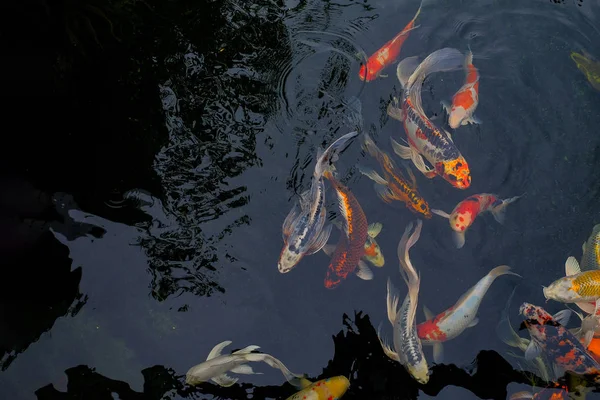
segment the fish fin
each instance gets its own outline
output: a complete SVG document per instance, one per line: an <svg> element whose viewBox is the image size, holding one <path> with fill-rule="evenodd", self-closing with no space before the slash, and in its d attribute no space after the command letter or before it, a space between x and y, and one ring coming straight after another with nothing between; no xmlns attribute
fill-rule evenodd
<svg viewBox="0 0 600 400"><path fill-rule="evenodd" d="M388 276L387 285L387 300L386 302L387 306L388 321L394 326L397 313L397 310L399 302L399 292L392 283Z"/></svg>
<svg viewBox="0 0 600 400"><path fill-rule="evenodd" d="M390 137L391 144L394 151L399 157L403 159L408 160L412 158L412 154L413 152L411 147L402 145L397 142L392 138Z"/></svg>
<svg viewBox="0 0 600 400"><path fill-rule="evenodd" d="M382 185L386 185L388 182L382 177L374 170L371 168L363 166L357 164L356 166L359 172L377 183Z"/></svg>
<svg viewBox="0 0 600 400"><path fill-rule="evenodd" d="M470 328L476 326L479 322L479 320L476 316L467 326L467 328Z"/></svg>
<svg viewBox="0 0 600 400"><path fill-rule="evenodd" d="M374 185L374 189L377 194L384 202L388 203L388 204L392 202L395 198L394 194L391 191L388 186L383 185L376 183Z"/></svg>
<svg viewBox="0 0 600 400"><path fill-rule="evenodd" d="M434 342L433 347L433 357L435 364L439 364L443 363L444 354L443 345L441 342Z"/></svg>
<svg viewBox="0 0 600 400"><path fill-rule="evenodd" d="M323 152L320 148L318 152L317 162L315 166L314 175L315 178L320 179L324 172L329 168L329 164L337 161L339 154L345 147L350 140L358 135L358 131L356 131L345 134L336 140Z"/></svg>
<svg viewBox="0 0 600 400"><path fill-rule="evenodd" d="M436 175L435 170L426 166L425 163L423 156L416 151L416 150L411 148L412 153L411 155L411 159L416 168L428 178L432 178Z"/></svg>
<svg viewBox="0 0 600 400"><path fill-rule="evenodd" d="M405 169L406 169L412 184L415 189L417 188L417 181L415 176L410 167L406 166L405 165Z"/></svg>
<svg viewBox="0 0 600 400"><path fill-rule="evenodd" d="M331 257L334 251L335 251L336 245L330 244L325 244L327 245L323 246L321 250L328 256Z"/></svg>
<svg viewBox="0 0 600 400"><path fill-rule="evenodd" d="M423 309L424 315L426 320L430 320L434 318L435 316L424 304Z"/></svg>
<svg viewBox="0 0 600 400"><path fill-rule="evenodd" d="M422 228L422 220L417 219L416 227L411 235L410 232L413 226L412 222L408 224L402 236L397 249L397 254L401 265L400 271L406 275L405 278L410 289L411 285L411 281L417 283L419 282L419 275L410 261L409 255L409 251L416 243L419 240Z"/></svg>
<svg viewBox="0 0 600 400"><path fill-rule="evenodd" d="M324 227L308 249L306 253L308 255L314 254L321 250L327 243L329 239L333 225L329 224Z"/></svg>
<svg viewBox="0 0 600 400"><path fill-rule="evenodd" d="M441 210L435 209L431 209L431 211L432 213L440 216L444 218L449 219L450 217L451 216L447 213Z"/></svg>
<svg viewBox="0 0 600 400"><path fill-rule="evenodd" d="M586 349L587 349L591 342L594 337L594 331L593 330L587 331L583 337L583 343L582 343Z"/></svg>
<svg viewBox="0 0 600 400"><path fill-rule="evenodd" d="M464 121L463 124L469 123L472 124L476 124L481 125L482 123L482 122L477 116L473 115L472 115Z"/></svg>
<svg viewBox="0 0 600 400"><path fill-rule="evenodd" d="M252 374L261 374L263 373L253 371L252 367L246 364L242 364L230 370L230 372L241 374L249 375Z"/></svg>
<svg viewBox="0 0 600 400"><path fill-rule="evenodd" d="M600 298L596 300L595 307L593 314L594 315L598 315L598 313L600 309Z"/></svg>
<svg viewBox="0 0 600 400"><path fill-rule="evenodd" d="M210 379L217 384L222 387L229 387L236 383L239 379L237 378L233 378L230 376L226 374L222 374L212 378Z"/></svg>
<svg viewBox="0 0 600 400"><path fill-rule="evenodd" d="M262 354L264 357L263 361L270 366L275 369L279 369L282 373L287 381L294 386L299 390L305 387L303 381L306 380L306 376L293 373L278 359L268 354ZM313 382L307 381L309 382L307 386Z"/></svg>
<svg viewBox="0 0 600 400"><path fill-rule="evenodd" d="M446 112L449 115L451 111L451 106L449 102L445 100L443 100L440 102L443 108Z"/></svg>
<svg viewBox="0 0 600 400"><path fill-rule="evenodd" d="M382 229L382 224L378 222L374 223L373 223L368 226L368 236L372 237L370 238L375 238L378 236Z"/></svg>
<svg viewBox="0 0 600 400"><path fill-rule="evenodd" d="M553 363L552 367L555 379L557 379L565 375L565 369L555 363Z"/></svg>
<svg viewBox="0 0 600 400"><path fill-rule="evenodd" d="M501 204L493 208L491 211L492 214L498 223L503 224L505 219L505 214L506 206L522 197L522 194L521 196L517 196L507 199L503 200Z"/></svg>
<svg viewBox="0 0 600 400"><path fill-rule="evenodd" d="M386 74L381 74L381 73L376 77L381 78L386 78L389 76Z"/></svg>
<svg viewBox="0 0 600 400"><path fill-rule="evenodd" d="M387 113L390 117L395 119L401 122L403 122L405 118L405 114L403 110L399 106L398 99L394 97L394 100L388 104L387 111Z"/></svg>
<svg viewBox="0 0 600 400"><path fill-rule="evenodd" d="M227 346L232 343L232 341L226 340L214 346L210 353L208 355L206 361L210 360L215 358L221 355L223 349Z"/></svg>
<svg viewBox="0 0 600 400"><path fill-rule="evenodd" d="M408 57L403 59L397 66L396 73L399 81L403 89L405 88L408 81L410 77L420 64L419 56Z"/></svg>
<svg viewBox="0 0 600 400"><path fill-rule="evenodd" d="M494 268L488 273L489 276L494 279L500 276L508 274L516 276L521 277L520 275L511 271L510 272L510 267L506 265L502 265Z"/></svg>
<svg viewBox="0 0 600 400"><path fill-rule="evenodd" d="M455 246L459 249L463 247L465 243L465 234L466 233L462 232L453 231L453 240L455 244Z"/></svg>
<svg viewBox="0 0 600 400"><path fill-rule="evenodd" d="M565 263L565 270L566 276L569 276L581 273L581 269L579 264L575 257L571 256L569 257L568 257Z"/></svg>
<svg viewBox="0 0 600 400"><path fill-rule="evenodd" d="M391 359L398 362L400 361L400 359L397 353L391 349L391 348L382 337L380 332L381 324L380 325L377 331L377 335L380 342L380 344L385 355L389 357Z"/></svg>
<svg viewBox="0 0 600 400"><path fill-rule="evenodd" d="M586 249L586 242L583 242L582 247L582 252L585 253Z"/></svg>
<svg viewBox="0 0 600 400"><path fill-rule="evenodd" d="M536 343L534 340L531 340L526 350L525 351L525 358L527 361L531 361L537 357L541 354L541 348Z"/></svg>
<svg viewBox="0 0 600 400"><path fill-rule="evenodd" d="M254 345L250 345L231 354L250 354L251 352L260 348L260 346Z"/></svg>
<svg viewBox="0 0 600 400"><path fill-rule="evenodd" d="M575 303L580 309L589 314L590 314L594 313L595 303L583 302L578 302L580 303Z"/></svg>
<svg viewBox="0 0 600 400"><path fill-rule="evenodd" d="M282 236L284 240L291 234L293 228L293 224L297 218L300 214L300 211L297 204L294 204L293 208L290 211L286 217L283 223L282 228Z"/></svg>
<svg viewBox="0 0 600 400"><path fill-rule="evenodd" d="M534 399L534 394L530 392L526 391L520 391L522 392L518 392L511 395L508 400L530 400Z"/></svg>
<svg viewBox="0 0 600 400"><path fill-rule="evenodd" d="M373 278L373 273L369 267L368 267L364 261L361 260L358 262L358 266L356 271L356 275L360 278L364 280L372 280Z"/></svg>
<svg viewBox="0 0 600 400"><path fill-rule="evenodd" d="M444 129L444 131L450 141L454 143L451 133Z"/></svg>

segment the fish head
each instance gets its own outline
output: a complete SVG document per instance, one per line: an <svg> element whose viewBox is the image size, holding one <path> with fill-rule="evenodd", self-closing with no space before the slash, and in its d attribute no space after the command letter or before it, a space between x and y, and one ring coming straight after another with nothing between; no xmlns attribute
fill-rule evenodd
<svg viewBox="0 0 600 400"><path fill-rule="evenodd" d="M471 211L458 211L450 215L449 222L452 229L457 232L464 232L472 224L473 220L473 216Z"/></svg>
<svg viewBox="0 0 600 400"><path fill-rule="evenodd" d="M427 363L424 359L414 365L407 364L408 371L414 379L418 382L422 384L427 384L429 380L429 371Z"/></svg>
<svg viewBox="0 0 600 400"><path fill-rule="evenodd" d="M520 307L519 311L525 318L525 325L529 328L531 324L544 325L550 322L554 321L553 317L545 310L541 307L525 302Z"/></svg>
<svg viewBox="0 0 600 400"><path fill-rule="evenodd" d="M449 124L452 129L457 129L467 117L467 112L464 107L460 106L453 106L449 114L448 121Z"/></svg>
<svg viewBox="0 0 600 400"><path fill-rule="evenodd" d="M561 302L572 302L580 297L578 293L577 294L578 287L573 276L568 276L559 279L553 282L548 286L543 288L543 292L544 296L547 300L553 300Z"/></svg>
<svg viewBox="0 0 600 400"><path fill-rule="evenodd" d="M430 209L429 204L423 199L418 199L415 203L411 203L414 210L428 219L432 218L432 213Z"/></svg>
<svg viewBox="0 0 600 400"><path fill-rule="evenodd" d="M287 273L293 269L300 261L304 257L304 252L301 250L299 240L289 240L285 242L279 257L278 265L278 269L280 273Z"/></svg>
<svg viewBox="0 0 600 400"><path fill-rule="evenodd" d="M327 387L330 396L333 396L333 398L339 398L344 395L348 388L349 388L350 384L349 380L344 376L334 376L334 377L327 379L322 383Z"/></svg>
<svg viewBox="0 0 600 400"><path fill-rule="evenodd" d="M359 78L364 81L371 81L377 78L378 75L378 71L375 64L370 62L367 62L367 64L364 64L360 67L359 72Z"/></svg>
<svg viewBox="0 0 600 400"><path fill-rule="evenodd" d="M363 258L365 259L373 265L377 267L381 267L385 264L385 260L380 247L373 237L367 237L364 248L364 253Z"/></svg>
<svg viewBox="0 0 600 400"><path fill-rule="evenodd" d="M460 156L455 159L448 161L444 161L436 163L436 169L439 174L454 187L462 190L469 188L471 183L471 178L469 166L464 157Z"/></svg>

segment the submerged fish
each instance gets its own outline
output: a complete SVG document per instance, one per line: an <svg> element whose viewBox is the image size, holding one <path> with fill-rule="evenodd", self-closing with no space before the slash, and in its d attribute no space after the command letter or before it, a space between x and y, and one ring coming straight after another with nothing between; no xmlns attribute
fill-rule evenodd
<svg viewBox="0 0 600 400"><path fill-rule="evenodd" d="M325 227L326 213L324 205L325 200L323 174L329 168L329 164L337 160L339 152L344 148L348 141L356 136L358 132L351 132L339 138L324 151L319 148L311 188L301 194L300 209L295 205L286 217L282 227L284 244L279 258L278 267L280 273L287 273L297 265L304 256L316 253L327 243L331 230L331 225Z"/></svg>
<svg viewBox="0 0 600 400"><path fill-rule="evenodd" d="M368 134L364 133L364 147L367 152L378 161L382 169L385 178L381 177L377 172L369 168L362 166L357 166L360 172L371 179L375 182L375 189L378 195L384 202L389 203L393 200L401 201L405 203L407 208L416 213L422 215L426 218L432 218L429 206L425 199L418 193L417 188L416 179L411 170L406 168L411 180L407 180L395 163L388 154L380 150Z"/></svg>
<svg viewBox="0 0 600 400"><path fill-rule="evenodd" d="M453 97L451 105L442 100L442 104L449 115L448 121L451 128L455 129L462 125L470 123L480 124L479 119L473 115L479 101L479 74L477 69L473 64L473 55L470 48L466 56L465 65L466 78L464 84Z"/></svg>
<svg viewBox="0 0 600 400"><path fill-rule="evenodd" d="M590 59L590 58L576 52L572 52L570 56L572 60L576 63L578 69L585 74L587 79L590 83L596 90L600 90L600 62Z"/></svg>
<svg viewBox="0 0 600 400"><path fill-rule="evenodd" d="M385 259L381 250L381 249L375 239L382 229L382 223L373 223L368 226L367 237L364 246L364 253L360 262L367 262L376 267L383 267L385 263ZM322 249L324 253L331 257L337 247L334 245L327 244ZM340 229L343 229L337 220L333 223ZM366 268L359 268L358 272L365 269Z"/></svg>
<svg viewBox="0 0 600 400"><path fill-rule="evenodd" d="M597 374L600 370L600 366L587 351L577 338L565 326L571 314L571 310L563 310L553 316L540 307L529 303L523 303L520 308L520 312L525 318L523 323L529 332L532 339L525 353L525 359L531 360L541 354L554 364L555 377L559 377L568 371L578 374Z"/></svg>
<svg viewBox="0 0 600 400"><path fill-rule="evenodd" d="M575 313L581 321L581 324L579 328L575 328L570 330L575 336L579 338L580 342L587 348L589 347L592 340L596 337L600 338L600 315L589 315L585 317L580 313L576 312Z"/></svg>
<svg viewBox="0 0 600 400"><path fill-rule="evenodd" d="M373 276L372 272L366 264L360 260L364 254L364 246L368 236L368 225L366 217L360 205L355 197L349 189L335 178L331 171L325 171L324 176L330 181L336 192L338 200L339 211L342 217L342 228L340 238L333 253L324 282L326 288L332 289L338 286L351 273L359 268L357 275L362 279L367 280L371 280Z"/></svg>
<svg viewBox="0 0 600 400"><path fill-rule="evenodd" d="M465 241L465 232L473 223L479 214L487 211L491 212L495 219L502 224L504 221L505 209L507 205L523 196L518 196L503 200L499 199L496 195L492 194L483 193L474 195L468 197L457 205L449 215L442 210L432 209L433 213L448 219L453 232L453 238L457 248L463 248Z"/></svg>
<svg viewBox="0 0 600 400"><path fill-rule="evenodd" d="M291 373L282 362L269 354L261 353L251 353L261 347L252 345L228 355L222 355L221 353L224 348L233 342L225 341L216 345L209 354L206 361L189 369L186 374L186 383L190 385L194 385L211 380L220 386L227 387L231 386L237 382L239 378L233 378L227 375L227 371L239 374L263 374L254 372L247 362L264 362L270 366L280 370L286 379L293 385L298 386L303 376Z"/></svg>
<svg viewBox="0 0 600 400"><path fill-rule="evenodd" d="M595 315L600 309L600 270L596 269L582 272L575 258L571 256L567 260L565 264L566 276L555 281L548 286L543 288L543 293L546 299L550 299L565 303L575 303L585 311ZM592 307L591 302L595 304Z"/></svg>
<svg viewBox="0 0 600 400"><path fill-rule="evenodd" d="M464 62L464 55L458 50L451 48L443 48L432 53L419 64L417 56L406 58L399 63L397 69L397 76L404 90L400 105L396 99L388 105L387 112L389 116L402 122L407 136L407 146L402 145L391 139L394 150L402 159L411 159L417 169L427 177L432 178L437 175L442 177L454 187L460 189L467 189L471 183L471 176L468 164L454 143L449 133L435 126L433 122L427 117L422 106L421 91L424 80L432 73L455 70L463 66ZM430 163L432 167L425 166L424 157Z"/></svg>
<svg viewBox="0 0 600 400"><path fill-rule="evenodd" d="M408 287L408 292L399 310L398 308L399 294L389 278L387 282L387 310L388 318L393 327L393 335L394 351L389 347L382 338L380 332L377 333L384 352L388 357L402 364L413 377L421 384L426 384L429 380L429 368L422 349L422 344L417 333L416 312L420 287L420 278L409 257L409 250L419 239L423 221L417 220L415 231L409 236L413 226L412 221L406 228L398 247L398 255L401 267L400 271Z"/></svg>
<svg viewBox="0 0 600 400"><path fill-rule="evenodd" d="M411 21L393 38L382 46L379 50L369 57L365 65L360 66L359 75L360 79L368 82L373 80L380 76L381 72L398 58L403 44L408 37L411 30L416 29L415 22L421 11L422 3Z"/></svg>
<svg viewBox="0 0 600 400"><path fill-rule="evenodd" d="M581 261L581 269L584 270L600 269L600 224L596 224L593 228L592 232L587 241L582 245L583 255Z"/></svg>
<svg viewBox="0 0 600 400"><path fill-rule="evenodd" d="M302 379L301 386L302 384L303 389L289 397L285 400L338 400L343 396L351 384L345 376L336 376L335 377L324 379L313 383L306 379Z"/></svg>
<svg viewBox="0 0 600 400"><path fill-rule="evenodd" d="M424 345L433 345L433 354L435 363L441 363L443 359L443 348L442 343L457 337L467 328L475 326L479 321L477 317L477 312L483 298L491 285L497 277L508 274L521 276L511 271L509 266L502 265L493 269L475 285L462 295L454 305L445 311L435 316L424 306L424 310L426 321L417 326L418 335Z"/></svg>
<svg viewBox="0 0 600 400"><path fill-rule="evenodd" d="M509 398L509 400L566 400L570 399L567 391L563 389L553 388L546 388L535 394L528 391L523 391L512 394Z"/></svg>

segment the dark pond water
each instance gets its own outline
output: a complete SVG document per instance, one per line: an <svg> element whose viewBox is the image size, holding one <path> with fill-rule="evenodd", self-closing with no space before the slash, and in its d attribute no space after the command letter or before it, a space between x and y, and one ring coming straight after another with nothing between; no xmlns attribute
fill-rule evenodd
<svg viewBox="0 0 600 400"><path fill-rule="evenodd" d="M374 194L372 182L357 172L355 164L377 166L355 141L336 163L340 178L357 196L370 222L384 223L378 240L387 261L370 282L351 276L334 291L322 287L329 258L321 252L306 258L287 275L277 272L282 222L299 194L309 187L317 150L354 128L346 102L355 95L362 103L362 126L386 152L392 153L389 137L404 138L403 126L386 115L386 105L399 88L394 65L385 71L389 76L366 84L357 78L361 62L402 29L414 15L419 2L382 0L346 1L142 1L130 0L65 2L13 2L2 15L3 25L12 29L4 36L1 72L5 92L0 222L0 248L3 264L0 297L0 391L2 399L251 399L285 399L295 391L276 370L257 364L263 375L241 376L240 383L225 389L208 382L194 389L185 385L184 372L204 359L215 344L231 339L231 350L254 344L283 361L293 372L306 373L313 379L346 374L353 384L344 399L459 398L505 398L516 391L532 389L528 377L520 372L522 361L506 354L512 350L496 336L496 325L514 287L510 318L518 330L518 305L527 300L555 312L565 308L557 302L546 303L540 287L564 275L564 262L569 255L581 257L581 246L600 219L600 97L568 55L584 50L600 59L599 2L583 1L428 1L400 56L426 55L442 47L472 48L481 77L478 116L484 124L461 127L452 136L471 166L473 183L465 192L455 189L439 178L429 180L418 174L419 190L433 207L449 211L469 194L494 192L503 198L527 194L508 208L505 225L497 224L490 215L480 217L468 232L465 248L454 249L447 220L435 216L424 222L422 237L410 254L423 279L419 301L436 313L445 309L492 268L506 263L524 278L501 277L492 285L479 310L480 323L445 345L445 365L434 366L430 385L418 387L400 365L384 357L374 332L381 322L384 335L391 338L385 305L387 277L405 294L395 249L406 225L417 218L401 204L386 205ZM464 74L458 71L435 75L424 83L423 101L429 114L441 114L440 100L449 99L463 82ZM326 196L330 219L334 219L335 199L330 190Z"/></svg>

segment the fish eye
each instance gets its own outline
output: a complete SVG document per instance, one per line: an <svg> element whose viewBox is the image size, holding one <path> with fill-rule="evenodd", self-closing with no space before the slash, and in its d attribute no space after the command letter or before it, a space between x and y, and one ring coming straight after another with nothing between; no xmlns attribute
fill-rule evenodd
<svg viewBox="0 0 600 400"><path fill-rule="evenodd" d="M426 205L425 204L421 204L420 208L423 210L426 210Z"/></svg>
<svg viewBox="0 0 600 400"><path fill-rule="evenodd" d="M289 250L295 252L297 249L297 247L293 244L292 243L289 247Z"/></svg>

